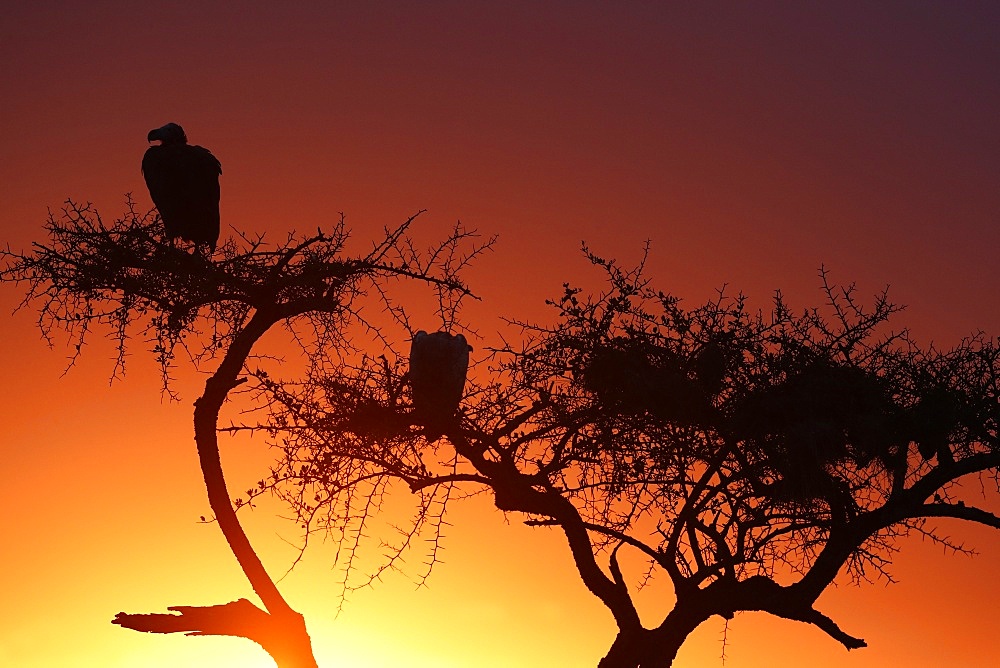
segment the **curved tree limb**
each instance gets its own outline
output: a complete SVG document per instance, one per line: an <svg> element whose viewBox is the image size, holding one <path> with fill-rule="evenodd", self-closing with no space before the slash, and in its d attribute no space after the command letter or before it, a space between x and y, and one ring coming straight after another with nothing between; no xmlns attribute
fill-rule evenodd
<svg viewBox="0 0 1000 668"><path fill-rule="evenodd" d="M190 635L223 635L244 637L258 643L275 661L280 668L318 668L302 615L293 610L280 593L251 544L237 517L227 487L221 463L217 432L219 413L231 390L243 382L239 374L256 341L285 314L279 311L267 312L258 310L234 340L216 371L206 382L204 392L195 403L194 420L196 446L211 508L230 547L252 587L268 611L259 609L246 599L215 606L172 606L167 608L180 614L118 614L112 622L123 627L146 632L165 633L184 632Z"/></svg>
<svg viewBox="0 0 1000 668"><path fill-rule="evenodd" d="M994 528L1000 529L1000 517L983 509L958 503L935 503L921 505L919 517L941 517L959 519L977 523Z"/></svg>

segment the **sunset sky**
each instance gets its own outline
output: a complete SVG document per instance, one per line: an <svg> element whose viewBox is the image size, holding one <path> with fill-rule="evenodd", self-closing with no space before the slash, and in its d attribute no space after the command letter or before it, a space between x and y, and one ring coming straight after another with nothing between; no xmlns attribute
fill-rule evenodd
<svg viewBox="0 0 1000 668"><path fill-rule="evenodd" d="M888 285L916 339L947 346L977 329L1000 335L1000 4L992 2L719 3L495 2L241 3L35 2L5 6L0 29L0 241L17 250L43 239L42 223L66 198L93 202L108 220L122 214L126 192L151 208L139 168L148 130L171 121L183 125L191 142L208 147L221 161L223 238L235 229L274 236L329 225L344 211L358 252L381 231L426 208L418 233L432 239L458 221L500 239L468 276L482 302L467 314L487 344L508 316L543 320L563 281L594 279L579 251L582 240L601 254L633 264L650 241L649 272L659 287L697 303L725 284L763 306L779 287L799 309L820 302L819 266L868 295ZM168 605L210 605L253 595L216 526L197 522L209 511L192 438L191 409L201 377L188 366L178 370L180 402L162 399L152 358L136 345L126 379L109 385L112 349L97 340L65 376L67 348L46 348L29 309L11 315L24 293L7 284L0 287L0 397L4 426L0 464L0 665L22 667L272 667L264 652L246 640L144 635L110 625L115 612L163 612ZM338 617L338 580L330 550L320 544L278 586L305 617L323 668L594 667L614 639L614 621L576 576L561 536L501 515L482 497L454 507L443 558L425 588L414 585L424 553L412 552L410 570L350 596ZM817 606L870 646L850 653L815 628L758 614L741 613L728 626L725 668L996 666L1000 536L955 523L942 530L981 553L971 560L915 538L901 544L892 572L899 583L830 589ZM266 506L244 517L250 537L275 577L295 558L296 528ZM259 476L270 456L263 441L223 441L223 462L236 491ZM676 668L721 667L723 622L711 619L683 647ZM669 611L670 599L654 589L643 599L651 616Z"/></svg>

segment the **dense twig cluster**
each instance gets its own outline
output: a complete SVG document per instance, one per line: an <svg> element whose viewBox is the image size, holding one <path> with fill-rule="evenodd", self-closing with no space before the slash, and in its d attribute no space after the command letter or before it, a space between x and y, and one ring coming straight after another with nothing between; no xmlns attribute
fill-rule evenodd
<svg viewBox="0 0 1000 668"><path fill-rule="evenodd" d="M350 318L364 322L353 302L360 296L373 294L392 312L398 311L387 290L386 280L413 279L432 286L443 299L457 301L471 293L459 277L459 270L490 245L474 245L476 233L457 225L448 238L426 251L420 251L408 232L419 213L392 229L365 254L344 256L349 233L342 216L329 228L310 236L290 235L279 244L241 233L225 242L212 257L178 248L164 240L156 210L141 214L129 198L125 215L108 226L92 206L68 201L59 215L50 215L46 227L50 241L34 244L31 253L0 249L2 279L27 284L27 293L22 305L38 310L40 330L50 343L58 330L67 333L76 358L93 328L99 325L117 342L118 356L114 372L118 376L125 371L126 351L136 337L154 353L162 371L166 389L177 354L182 351L196 364L204 364L224 354L255 311L280 308L286 325L296 320L305 333L296 337L310 359L334 356L346 345L345 330Z"/></svg>
<svg viewBox="0 0 1000 668"><path fill-rule="evenodd" d="M921 350L902 332L883 331L886 322L897 309L883 292L869 310L857 302L854 287L838 288L821 276L828 307L793 315L779 293L769 314L749 312L743 297L725 298L685 311L675 297L651 290L638 273L627 273L591 255L609 273L610 292L583 302L571 287L558 302L558 327L534 328L536 343L513 357L522 382L548 397L548 408L533 419L546 436L539 445L561 442L540 466L567 495L578 497L589 518L612 532L624 532L646 515L657 524L647 552L669 573L678 589L706 584L723 577L773 576L783 569L805 574L829 536L863 515L901 503L908 490L933 471L951 471L956 462L980 461L982 470L996 474L998 346L977 335L950 351ZM921 514L916 510L885 529L899 530ZM936 492L944 495L965 469L957 469ZM856 557L879 551L860 543Z"/></svg>

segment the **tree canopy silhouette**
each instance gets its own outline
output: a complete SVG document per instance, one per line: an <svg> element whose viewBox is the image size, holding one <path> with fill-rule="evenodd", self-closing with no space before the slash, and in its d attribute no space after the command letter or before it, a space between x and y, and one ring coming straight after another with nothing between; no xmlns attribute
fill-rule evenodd
<svg viewBox="0 0 1000 668"><path fill-rule="evenodd" d="M936 530L931 521L951 517L1000 529L1000 518L963 494L983 488L985 504L998 498L1000 351L995 341L976 334L948 350L918 346L905 331L887 329L897 308L884 292L866 306L853 286L838 287L820 272L825 306L795 313L779 293L768 311L752 311L743 297L725 295L693 309L649 284L640 267L630 270L585 251L607 279L606 291L589 296L569 284L551 304L557 316L550 325L521 323L524 341L492 352L489 373L477 373L470 383L457 420L441 439L412 427L404 363L364 361L296 383L259 376L270 403L272 433L286 455L262 489L282 495L309 529L345 534L343 516L354 518L358 537L366 520L364 499L378 498L395 479L421 495L420 521L440 522L445 506L425 502L435 494L447 501L457 488L490 491L499 510L520 514L527 524L560 529L585 586L610 610L619 634L600 664L601 668L669 667L686 636L713 615L728 619L739 611L758 611L814 625L850 650L866 645L814 606L820 594L838 577L857 582L885 575L900 538L916 532L956 551L968 551ZM649 576L667 578L674 591L653 628L641 624L633 596ZM644 577L628 579L618 559L622 550L632 550L649 564Z"/></svg>
<svg viewBox="0 0 1000 668"><path fill-rule="evenodd" d="M155 218L134 211L107 228L90 208L71 205L48 225L51 239L28 253L4 252L3 279L26 282L44 334L67 330L80 348L93 328L101 325L119 344L118 374L135 336L152 343L167 389L178 351L213 371L195 408L195 437L212 509L265 610L245 600L215 606L171 608L175 614L120 614L115 623L137 630L239 635L259 642L283 666L315 666L303 621L281 597L239 525L235 509L269 493L288 503L307 540L318 531L340 542L348 576L356 571L355 550L390 492L409 490L416 511L377 571L362 574L361 585L398 565L404 551L430 533L428 569L435 563L445 512L461 491L490 493L498 509L562 533L584 585L608 608L619 633L599 665L603 668L669 667L688 634L714 615L727 619L741 611L759 611L816 626L849 650L866 644L815 607L819 595L838 577L859 583L886 574L899 540L915 532L958 552L966 549L936 531L933 520L950 517L1000 529L1000 518L987 508L1000 490L1000 346L980 333L947 350L918 345L906 331L889 328L898 309L884 292L865 304L853 286L838 287L821 271L824 306L795 313L779 293L768 310L752 310L742 296L725 295L693 308L650 284L641 265L631 270L584 250L607 281L604 290L590 296L567 282L548 325L514 321L524 335L474 363L458 411L427 425L400 340L414 334L406 310L388 296L387 281L410 278L437 290L443 324L450 329L467 288L458 273L488 245L472 245L471 233L460 228L423 254L407 235L413 219L386 234L366 255L344 256L345 226L272 246L246 236L226 242L214 260L181 251L159 239ZM248 380L263 414L224 430L264 430L279 450L277 463L243 499L230 499L218 456L219 411L233 388ZM310 362L302 377L281 378L251 357L261 336L277 324L288 328ZM655 626L642 625L633 596L649 576L673 585ZM376 299L403 334L396 338L364 320L359 305L366 294ZM356 323L369 328L383 349L357 347L346 333ZM627 550L648 562L648 572L637 579L619 558Z"/></svg>

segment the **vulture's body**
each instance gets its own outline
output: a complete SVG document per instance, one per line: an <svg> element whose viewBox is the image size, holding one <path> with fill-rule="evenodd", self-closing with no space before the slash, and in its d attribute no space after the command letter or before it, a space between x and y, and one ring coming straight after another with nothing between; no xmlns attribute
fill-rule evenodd
<svg viewBox="0 0 1000 668"><path fill-rule="evenodd" d="M464 336L440 332L429 334L421 330L413 336L410 355L410 374L415 417L427 427L429 438L436 438L452 424L463 393L469 361L470 348Z"/></svg>
<svg viewBox="0 0 1000 668"><path fill-rule="evenodd" d="M207 244L214 252L220 233L220 217L219 210L220 192L219 177L222 171L220 162L204 147L188 144L183 129L178 125L172 123L149 132L149 142L159 140L162 144L148 148L142 160L142 171L153 202L160 214L167 239L172 243L179 237L196 245Z"/></svg>

